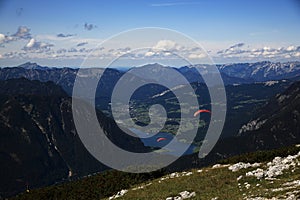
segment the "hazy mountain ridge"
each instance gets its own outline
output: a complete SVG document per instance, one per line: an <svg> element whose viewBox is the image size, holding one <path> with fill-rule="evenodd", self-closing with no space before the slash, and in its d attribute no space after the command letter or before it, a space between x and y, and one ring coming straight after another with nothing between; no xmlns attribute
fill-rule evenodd
<svg viewBox="0 0 300 200"><path fill-rule="evenodd" d="M264 61L265 62L249 63L240 63L217 65L217 66L220 71L225 85L240 84L259 82L263 82L272 80L289 79L298 79L300 76L300 62L275 63ZM77 68L67 68L69 67L59 68L43 67L35 63L28 62L16 67L5 67L0 68L0 80L4 80L23 77L32 80L38 80L44 82L51 81L61 86L69 95L71 94L76 76L79 69ZM101 81L106 84L111 82L115 82L126 72L110 68L106 69L96 68L86 68L80 70L89 78L97 77L99 72L105 75ZM204 65L199 64L192 66L185 66L174 69L184 75L190 83L195 82L204 82L196 69L200 70L202 74L207 74L209 65ZM164 79L171 83L177 83L179 82L169 75L167 69L166 71L167 66L159 68L162 70L158 73L161 75L150 77L155 80ZM139 67L140 73L137 71L134 75L144 78L143 72L143 68L153 68L154 71L158 69L154 66L160 65L156 63L154 64L150 64ZM215 75L211 73L211 78L213 79Z"/></svg>
<svg viewBox="0 0 300 200"><path fill-rule="evenodd" d="M264 81L274 80L287 79L299 76L300 74L300 63L299 61L291 62L287 62L283 63L277 62L276 63L267 61L262 61L264 62L248 63L242 63L230 64L218 65L219 70L224 73L225 73L230 76L242 78L247 79L252 79L259 82Z"/></svg>

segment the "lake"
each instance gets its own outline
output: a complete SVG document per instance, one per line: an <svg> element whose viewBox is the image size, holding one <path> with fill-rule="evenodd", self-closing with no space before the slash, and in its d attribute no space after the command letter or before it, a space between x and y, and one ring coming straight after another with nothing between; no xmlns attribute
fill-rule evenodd
<svg viewBox="0 0 300 200"><path fill-rule="evenodd" d="M194 153L196 146L192 144L188 144L177 140L177 139L173 134L164 132L160 132L150 137L148 133L146 133L134 128L130 128L129 130L130 130L138 136L139 136L144 145L150 147L156 147L161 148L160 153L173 155L176 156L186 155ZM171 140L174 140L173 143L168 149L163 147L167 145ZM184 154L180 153L182 148L183 150L184 148L188 148L187 149ZM157 141L158 138L165 138L165 140ZM149 138L144 138L144 137L148 137Z"/></svg>

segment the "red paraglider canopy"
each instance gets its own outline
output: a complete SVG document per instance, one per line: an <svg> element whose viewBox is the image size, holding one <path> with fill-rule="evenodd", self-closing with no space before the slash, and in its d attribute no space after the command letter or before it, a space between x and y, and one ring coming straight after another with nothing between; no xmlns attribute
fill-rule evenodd
<svg viewBox="0 0 300 200"><path fill-rule="evenodd" d="M196 117L198 114L203 113L211 113L211 111L205 109L201 109L199 110L194 113L194 117Z"/></svg>
<svg viewBox="0 0 300 200"><path fill-rule="evenodd" d="M159 142L167 139L165 138L161 137L157 139L157 142Z"/></svg>

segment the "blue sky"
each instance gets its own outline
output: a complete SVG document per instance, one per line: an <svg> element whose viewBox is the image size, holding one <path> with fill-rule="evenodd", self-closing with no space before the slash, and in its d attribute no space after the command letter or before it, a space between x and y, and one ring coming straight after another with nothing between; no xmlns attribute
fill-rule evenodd
<svg viewBox="0 0 300 200"><path fill-rule="evenodd" d="M12 66L28 61L37 62L43 65L57 66L55 65L73 66L80 65L85 56L98 44L107 38L120 32L134 28L149 27L159 27L171 29L184 33L200 43L217 63L238 62L253 62L263 60L279 61L300 60L300 42L299 38L300 32L300 2L296 0L197 0L184 1L174 0L152 1L141 0L127 1L111 1L107 0L93 1L65 1L1 0L0 5L0 66ZM109 49L102 53L109 57ZM85 48L80 53L79 50Z"/></svg>

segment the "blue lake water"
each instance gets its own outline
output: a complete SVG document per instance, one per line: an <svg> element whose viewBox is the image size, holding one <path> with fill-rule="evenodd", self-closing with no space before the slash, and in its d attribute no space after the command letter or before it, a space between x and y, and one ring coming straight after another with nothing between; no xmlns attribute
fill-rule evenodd
<svg viewBox="0 0 300 200"><path fill-rule="evenodd" d="M172 134L164 132L160 132L150 137L149 136L149 134L133 128L129 129L138 136L139 136L141 140L145 146L162 148L162 151L160 151L160 153L173 155L178 156L191 154L193 153L196 146L192 144L188 144L177 140L177 138ZM168 149L163 147L167 145L173 139L173 143ZM158 137L159 138L166 138L166 140L164 140L157 142ZM184 154L181 153L183 148L187 148L187 149ZM149 138L142 138L144 137L148 137Z"/></svg>

